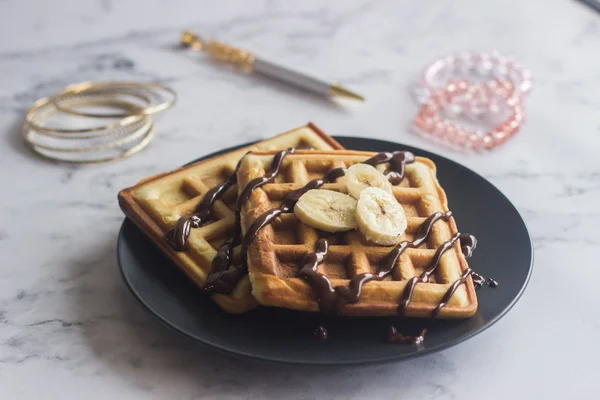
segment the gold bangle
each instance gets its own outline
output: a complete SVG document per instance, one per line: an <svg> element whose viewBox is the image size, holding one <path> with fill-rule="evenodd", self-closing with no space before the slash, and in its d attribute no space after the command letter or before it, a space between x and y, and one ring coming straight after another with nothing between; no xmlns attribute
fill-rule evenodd
<svg viewBox="0 0 600 400"><path fill-rule="evenodd" d="M78 84L71 85L52 97L50 99L54 106L63 113L84 117L95 118L125 118L132 115L143 115L143 111L154 103L150 93L142 93L142 91L123 86L98 87L98 83L89 86L86 81L86 85ZM109 105L113 102L124 102L132 105L122 113L95 113L79 111L74 108L81 104L68 104L73 98L100 98ZM125 95L132 97L142 101L143 105L139 105L132 101L117 97Z"/></svg>
<svg viewBox="0 0 600 400"><path fill-rule="evenodd" d="M133 146L113 156L90 159L76 159L63 157L52 154L52 150L45 149L37 144L28 143L33 151L44 158L57 162L76 164L96 164L119 160L130 156L145 148L151 141L155 133L154 124L151 123L148 130L141 136L141 140ZM27 132L23 132L23 136L27 136ZM75 152L68 152L68 154L72 154ZM27 129L25 125L23 129Z"/></svg>
<svg viewBox="0 0 600 400"><path fill-rule="evenodd" d="M112 140L105 143L90 146L78 147L57 147L39 143L32 139L32 133L37 132L26 125L23 128L23 134L25 141L31 145L45 150L57 152L74 153L99 151L124 145L142 136L146 133L153 127L153 122L147 119L147 123L123 138Z"/></svg>
<svg viewBox="0 0 600 400"><path fill-rule="evenodd" d="M110 114L100 114L78 111L60 104L65 97L76 95L84 95L91 92L100 91L117 93L121 92L136 97L141 97L140 92L146 91L154 93L162 91L168 93L171 98L160 103L141 108L134 115L150 115L167 109L174 105L177 99L177 95L173 90L166 86L158 83L148 82L140 82L124 81L120 82L114 81L107 81L105 82L84 82L68 86L51 99L57 109L70 114L87 117L104 118L120 118L130 116L132 113ZM152 104L152 100L149 96L144 96L150 100L150 104Z"/></svg>
<svg viewBox="0 0 600 400"><path fill-rule="evenodd" d="M84 82L68 86L56 95L38 100L27 111L21 132L26 145L43 158L60 162L76 164L95 164L117 160L133 155L147 146L155 135L155 127L151 115L171 107L177 101L177 94L171 89L158 83L114 82ZM88 128L53 128L50 118L56 114L68 114L83 118L102 120L108 118L119 119ZM119 113L94 113L77 109L85 106L107 106L118 109Z"/></svg>
<svg viewBox="0 0 600 400"><path fill-rule="evenodd" d="M141 123L149 117L141 115L130 115L116 122L91 128L78 128L74 129L54 128L46 127L36 122L36 117L41 117L44 119L58 111L54 104L50 98L41 98L32 105L25 116L25 122L34 130L53 136L68 138L89 138L91 133L96 137L108 136L116 134L122 134L132 129L132 125ZM102 101L98 99L94 100L82 98L73 98L72 101L76 101L82 105L99 105L106 104L132 110L138 107L122 100L116 100L110 101L106 100Z"/></svg>

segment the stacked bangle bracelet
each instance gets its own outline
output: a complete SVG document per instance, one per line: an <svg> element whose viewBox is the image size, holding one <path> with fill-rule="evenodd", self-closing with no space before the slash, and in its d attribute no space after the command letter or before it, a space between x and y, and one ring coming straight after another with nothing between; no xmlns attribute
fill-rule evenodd
<svg viewBox="0 0 600 400"><path fill-rule="evenodd" d="M166 86L155 83L125 82L84 82L68 86L54 96L40 99L31 106L26 115L22 130L23 139L33 151L46 158L61 162L85 164L106 162L124 158L136 153L148 145L154 134L153 114L168 109L176 102L176 93ZM59 126L51 123L58 115L63 123ZM97 109L110 109L112 112L101 112Z"/></svg>

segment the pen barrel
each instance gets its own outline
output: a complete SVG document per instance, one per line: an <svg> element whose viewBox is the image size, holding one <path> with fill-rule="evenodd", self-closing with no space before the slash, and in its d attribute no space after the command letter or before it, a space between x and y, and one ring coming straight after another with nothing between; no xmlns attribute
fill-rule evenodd
<svg viewBox="0 0 600 400"><path fill-rule="evenodd" d="M300 88L326 96L330 95L330 85L326 82L298 72L294 71L282 66L255 57L253 67L253 72L259 73L263 75L295 86Z"/></svg>

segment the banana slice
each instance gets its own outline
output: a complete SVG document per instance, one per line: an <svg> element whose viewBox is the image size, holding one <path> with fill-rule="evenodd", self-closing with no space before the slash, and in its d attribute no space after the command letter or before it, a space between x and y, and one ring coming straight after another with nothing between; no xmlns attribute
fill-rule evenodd
<svg viewBox="0 0 600 400"><path fill-rule="evenodd" d="M369 187L377 187L389 193L392 193L392 186L386 177L379 171L371 165L359 163L348 168L346 175L346 182L348 193L352 196L357 199L360 197L360 193L365 189Z"/></svg>
<svg viewBox="0 0 600 400"><path fill-rule="evenodd" d="M392 245L398 243L406 229L407 225L407 221L406 216L402 207L393 196L393 195L382 189L374 187L370 187L363 190L358 201L356 211L356 219L358 228L368 241L383 245Z"/></svg>
<svg viewBox="0 0 600 400"><path fill-rule="evenodd" d="M347 231L356 228L356 221L355 217L356 211L357 201L353 198L343 193L329 190L324 190L317 189L310 190L300 197L295 206L294 211L297 218L305 224L315 228L329 232Z"/></svg>

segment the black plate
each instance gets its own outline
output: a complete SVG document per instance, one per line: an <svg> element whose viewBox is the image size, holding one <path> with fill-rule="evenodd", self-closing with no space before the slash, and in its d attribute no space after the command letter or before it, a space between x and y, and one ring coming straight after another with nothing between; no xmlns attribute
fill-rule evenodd
<svg viewBox="0 0 600 400"><path fill-rule="evenodd" d="M484 287L478 291L479 308L475 316L466 320L446 321L401 320L397 318L359 318L327 317L316 314L295 312L283 309L259 308L242 315L229 315L221 310L198 290L143 234L132 222L125 220L119 233L117 253L123 278L133 293L144 306L170 327L211 347L242 356L271 361L304 364L353 364L404 359L448 348L479 333L500 319L516 302L524 290L531 274L533 257L531 240L523 220L515 208L501 192L481 176L457 163L430 152L391 142L364 138L335 137L347 149L378 151L408 150L433 160L438 168L438 177L448 196L450 205L461 231L475 234L479 240L478 247L469 263L478 273L495 278L500 284L496 289ZM385 340L388 326L393 323L405 334L416 333L425 322L429 325L429 333L421 346L387 344ZM311 334L320 323L329 330L329 340L317 341ZM207 158L233 149L202 157Z"/></svg>

